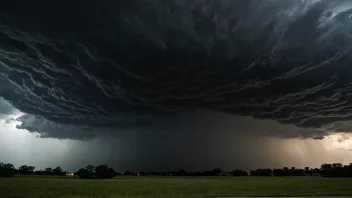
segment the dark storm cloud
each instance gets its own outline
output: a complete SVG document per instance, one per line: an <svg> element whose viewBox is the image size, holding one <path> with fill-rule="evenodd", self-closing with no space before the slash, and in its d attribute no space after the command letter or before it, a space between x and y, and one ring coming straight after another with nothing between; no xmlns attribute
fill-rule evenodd
<svg viewBox="0 0 352 198"><path fill-rule="evenodd" d="M46 131L45 137L81 137L90 130L108 128L118 132L143 128L158 128L161 122L167 123L187 112L203 109L272 120L305 128L307 133L295 133L300 137L310 137L318 131L318 138L335 129L332 124L342 122L348 125L352 117L351 91L352 87L351 72L351 25L352 5L347 1L321 1L271 0L265 1L243 0L177 0L164 1L160 0L104 1L31 1L7 0L0 6L0 94L16 108L29 115L19 118L23 123L18 127L36 131ZM59 132L71 127L87 129L80 133L70 129L66 132ZM346 126L340 126L339 130L347 130Z"/></svg>
<svg viewBox="0 0 352 198"><path fill-rule="evenodd" d="M0 97L0 118L3 118L14 113L15 111L15 109L6 101Z"/></svg>
<svg viewBox="0 0 352 198"><path fill-rule="evenodd" d="M16 126L17 129L25 129L31 132L35 132L40 134L40 137L45 138L71 139L88 140L96 136L96 132L92 129L86 128L80 128L64 125L57 124L50 121L45 120L45 119L26 114L17 118L16 121L20 122L21 123Z"/></svg>

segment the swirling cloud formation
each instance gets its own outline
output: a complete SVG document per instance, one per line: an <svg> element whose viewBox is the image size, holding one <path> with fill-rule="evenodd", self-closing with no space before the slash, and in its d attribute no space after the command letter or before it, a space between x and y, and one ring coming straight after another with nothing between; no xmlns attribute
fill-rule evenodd
<svg viewBox="0 0 352 198"><path fill-rule="evenodd" d="M352 82L351 54L352 34L352 5L349 1L311 0L270 0L266 1L244 0L183 0L79 1L33 1L5 0L0 8L0 96L26 115L19 118L23 125L17 127L37 131L45 131L45 137L59 137L61 132L65 138L82 138L78 131L84 130L89 138L95 136L88 131L99 129L112 129L116 131L137 128L152 128L186 113L202 109L258 118L275 120L280 123L295 125L309 131L334 132L347 132L351 130L352 106L351 98Z"/></svg>

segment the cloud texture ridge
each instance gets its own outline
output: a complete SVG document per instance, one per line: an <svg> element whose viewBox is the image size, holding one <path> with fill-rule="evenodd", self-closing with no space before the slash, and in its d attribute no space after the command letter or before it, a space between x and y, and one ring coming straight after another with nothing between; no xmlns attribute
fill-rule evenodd
<svg viewBox="0 0 352 198"><path fill-rule="evenodd" d="M85 1L33 1L5 0L0 10L0 96L26 115L19 117L23 124L17 127L35 131L45 131L45 137L59 137L58 127L69 128L68 132L63 132L65 138L81 138L72 127L76 127L87 132L87 137L94 137L92 130L108 128L116 131L128 129L159 126L160 120L169 119L198 110L207 110L271 120L321 132L350 132L352 125L352 92L352 58L351 54L352 40L352 3L347 0L336 1L324 0L269 0L265 1L247 0L177 0Z"/></svg>

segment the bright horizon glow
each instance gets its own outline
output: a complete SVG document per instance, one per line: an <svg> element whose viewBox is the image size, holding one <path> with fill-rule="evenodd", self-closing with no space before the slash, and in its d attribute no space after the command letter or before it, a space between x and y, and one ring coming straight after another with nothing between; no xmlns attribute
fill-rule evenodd
<svg viewBox="0 0 352 198"><path fill-rule="evenodd" d="M33 164L39 167L38 169L46 167L41 167L41 163L47 163L55 165L59 160L69 154L70 149L72 142L71 140L62 141L58 139L54 139L48 138L44 139L42 138L38 138L39 134L35 133L31 133L27 130L17 129L16 126L18 123L17 121L13 121L9 124L5 124L5 121L0 121L0 157L1 161L7 159L13 159L13 163L16 165L23 164Z"/></svg>
<svg viewBox="0 0 352 198"><path fill-rule="evenodd" d="M338 150L351 151L352 153L352 135L347 133L341 133L339 134L334 134L326 137L326 138L331 140L331 149Z"/></svg>
<svg viewBox="0 0 352 198"><path fill-rule="evenodd" d="M32 133L24 129L18 129L15 127L21 123L15 119L24 114L16 110L16 112L0 119L0 161L12 163L17 167L24 164L34 165L36 170L59 166L68 171L75 171L76 167L84 166L88 164L103 163L110 161L111 157L124 159L129 151L128 150L114 149L112 154L108 142L104 139L88 141L71 140L67 139L61 140L53 138L40 138L38 133ZM268 165L273 168L281 168L274 165L278 163L284 166L294 166L298 168L302 168L306 166L313 167L319 167L323 163L337 163L348 164L352 162L352 134L344 133L338 133L327 136L322 140L304 139L294 138L290 139L270 137L247 137L246 141L255 149L260 149L262 155L267 157L267 164L257 164L257 168ZM278 125L257 125L261 127L251 128L254 130L259 130L263 126L264 128L277 127L281 130L285 130L284 125L278 124ZM237 164L239 160L234 157L228 156L230 164ZM237 148L229 146L232 143L228 141L229 145L224 142L224 146L231 150ZM116 140L110 140L116 144L129 143ZM254 120L250 122L267 123L267 121ZM225 140L231 138L224 136ZM10 118L10 122L5 121ZM106 147L101 147L101 145L106 145ZM262 143L261 147L257 145ZM260 159L254 160L260 162ZM226 152L226 149L221 151Z"/></svg>

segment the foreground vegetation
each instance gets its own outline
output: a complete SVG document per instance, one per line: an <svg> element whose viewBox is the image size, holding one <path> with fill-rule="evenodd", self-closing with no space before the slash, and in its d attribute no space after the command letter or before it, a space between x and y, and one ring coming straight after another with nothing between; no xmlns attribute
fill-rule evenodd
<svg viewBox="0 0 352 198"><path fill-rule="evenodd" d="M184 198L212 196L323 196L352 195L352 179L348 178L297 177L228 177L224 176L220 177L129 177L120 176L112 179L93 180L91 179L87 180L77 179L73 177L39 178L28 176L17 176L10 178L0 178L0 198L7 198L87 198L91 197L98 198L132 198L136 197L141 198Z"/></svg>

